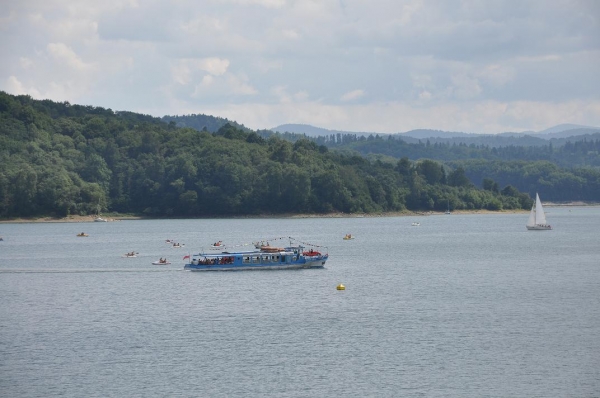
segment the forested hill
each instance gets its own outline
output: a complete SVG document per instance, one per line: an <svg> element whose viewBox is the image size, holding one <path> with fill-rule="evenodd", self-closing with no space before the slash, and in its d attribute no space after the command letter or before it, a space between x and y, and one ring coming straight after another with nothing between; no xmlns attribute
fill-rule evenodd
<svg viewBox="0 0 600 398"><path fill-rule="evenodd" d="M511 146L498 148L475 145L421 142L412 144L393 137L372 136L365 139L349 136L331 137L327 140L315 142L325 142L329 148L336 151L355 152L367 157L383 159L387 158L396 159L406 157L414 161L421 159L431 159L447 165L450 169L459 168L465 170L466 176L482 188L484 179L493 180L500 185L509 184L523 192L527 192L532 196L538 191L546 201L575 201L600 202L600 136L593 139L573 142L567 141L563 146L554 147L551 142L544 146Z"/></svg>
<svg viewBox="0 0 600 398"><path fill-rule="evenodd" d="M492 146L471 144L442 142L432 142L428 140L421 140L416 143L410 143L396 137L390 136L384 137L380 136L360 137L352 135L345 135L315 138L315 143L333 148L348 150L353 150L365 156L374 153L400 158L405 156L414 160L422 158L435 159L441 161L451 161L467 159L506 160L524 160L529 161L546 160L566 168L586 166L600 167L600 133L580 140L571 141L567 139L559 146L554 146L551 140L544 145L532 146L528 144L528 137L515 138L523 141L523 145L513 145L496 147ZM503 137L496 137L498 141Z"/></svg>
<svg viewBox="0 0 600 398"><path fill-rule="evenodd" d="M213 133L177 126L149 116L101 108L35 100L28 96L14 96L0 91L0 217L5 218L95 213L99 204L102 211L141 214L151 216L177 216L184 217L295 213L372 212L411 210L444 210L448 200L452 209L502 209L527 208L532 204L529 195L521 193L509 185L503 187L487 180L486 190L475 189L460 166L452 170L432 160L412 162L405 158L394 163L370 162L364 157L333 152L306 139L290 142L273 135L266 139L255 133L226 124Z"/></svg>
<svg viewBox="0 0 600 398"><path fill-rule="evenodd" d="M217 132L222 127L227 124L234 126L245 131L249 131L251 130L242 125L228 119L202 114L192 114L188 115L163 116L162 120L168 123L173 122L178 127L187 127L195 129L199 131L207 131L211 133Z"/></svg>

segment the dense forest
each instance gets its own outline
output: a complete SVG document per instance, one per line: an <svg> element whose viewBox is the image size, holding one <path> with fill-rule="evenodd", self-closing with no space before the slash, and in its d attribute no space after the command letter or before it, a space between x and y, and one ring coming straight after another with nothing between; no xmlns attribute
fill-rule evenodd
<svg viewBox="0 0 600 398"><path fill-rule="evenodd" d="M249 132L251 130L242 125L225 118L218 117L202 114L192 114L190 115L176 115L172 116L168 115L161 118L165 122L169 123L173 122L179 127L188 127L200 131L207 131L213 133L217 131L226 124L231 125L245 131Z"/></svg>
<svg viewBox="0 0 600 398"><path fill-rule="evenodd" d="M412 159L427 158L442 161L451 161L467 159L502 160L518 160L533 161L544 160L552 162L561 167L576 167L585 166L600 167L600 134L596 134L587 139L573 141L565 140L558 147L550 140L544 145L525 145L528 141L524 138L520 138L524 145L492 146L460 143L438 142L433 143L428 139L411 144L396 136L371 135L367 137L348 134L342 135L316 138L315 143L334 148L352 149L363 155L374 153L400 158L406 156Z"/></svg>
<svg viewBox="0 0 600 398"><path fill-rule="evenodd" d="M427 158L439 161L451 168L462 167L469 178L479 187L483 187L484 179L491 179L502 185L509 184L522 191L534 196L537 191L545 200L558 201L577 201L600 202L600 138L589 140L565 141L563 145L556 147L550 142L544 146L517 146L495 147L459 144L452 144L422 142L410 144L392 137L375 136L357 140L347 139L345 143L343 138L328 146L338 150L355 151L364 156L375 154L394 158L407 157L412 160Z"/></svg>
<svg viewBox="0 0 600 398"><path fill-rule="evenodd" d="M213 132L177 126L176 122L130 112L116 112L109 109L45 100L35 100L28 96L14 96L0 91L0 218L94 214L97 210L162 217L222 216L297 213L362 212L366 213L411 210L445 210L448 202L452 209L508 209L531 207L531 197L508 184L500 186L494 181L486 181L484 189L476 188L461 165L451 168L433 160L410 161L406 156L393 162L371 161L355 152L334 151L305 138L289 141L275 134L264 137L257 132L226 123Z"/></svg>
<svg viewBox="0 0 600 398"><path fill-rule="evenodd" d="M308 137L302 134L286 132L282 133L274 133L268 130L259 130L258 134L266 139L273 136L292 142L304 139L308 139L333 151L351 156L356 153L371 160L394 163L404 157L416 162L429 158L447 166L449 171L461 167L467 176L477 187L485 188L484 181L492 180L501 186L510 185L533 196L538 191L545 200L558 201L577 201L600 202L600 133L588 134L567 138L555 138L548 140L528 136L514 137L493 136L485 137L486 145L467 144L446 139L429 139L406 142L407 137L396 135L367 135L338 133L316 137ZM172 119L178 125L192 118L200 119L197 124L207 124L208 116L192 115L184 118L180 117ZM485 139L481 136L468 139L479 140ZM465 140L464 135L455 140Z"/></svg>

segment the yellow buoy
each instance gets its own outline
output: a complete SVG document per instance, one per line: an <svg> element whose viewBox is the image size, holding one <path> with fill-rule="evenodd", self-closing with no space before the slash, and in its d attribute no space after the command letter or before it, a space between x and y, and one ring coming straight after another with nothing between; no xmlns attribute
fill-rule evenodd
<svg viewBox="0 0 600 398"><path fill-rule="evenodd" d="M341 284L337 285L336 289L339 290L345 290L345 286L344 285L340 283Z"/></svg>

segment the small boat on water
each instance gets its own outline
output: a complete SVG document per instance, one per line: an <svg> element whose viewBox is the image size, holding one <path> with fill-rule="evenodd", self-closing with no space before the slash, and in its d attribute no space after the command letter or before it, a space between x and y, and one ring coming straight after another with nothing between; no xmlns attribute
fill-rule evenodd
<svg viewBox="0 0 600 398"><path fill-rule="evenodd" d="M154 265L167 265L171 264L171 262L165 259L160 259L151 263Z"/></svg>
<svg viewBox="0 0 600 398"><path fill-rule="evenodd" d="M89 235L83 232L80 233L75 236L80 237L88 237Z"/></svg>
<svg viewBox="0 0 600 398"><path fill-rule="evenodd" d="M323 254L315 249L305 250L307 244L303 244L299 242L292 244L292 239L290 239L290 245L285 247L278 247L263 245L255 250L243 251L223 251L220 253L201 253L185 256L184 259L189 259L189 263L184 265L184 270L197 271L220 271L243 270L270 270L293 269L323 268L328 258L328 254ZM313 245L309 245L316 248L319 246Z"/></svg>
<svg viewBox="0 0 600 398"><path fill-rule="evenodd" d="M139 254L134 252L130 252L125 254L121 257L126 258L133 258L137 257L137 254Z"/></svg>
<svg viewBox="0 0 600 398"><path fill-rule="evenodd" d="M108 220L102 217L101 218L100 211L100 203L99 201L97 208L97 213L95 219L94 217L94 222L108 222Z"/></svg>
<svg viewBox="0 0 600 398"><path fill-rule="evenodd" d="M526 225L527 230L552 230L552 226L547 223L545 215L542 204L539 197L538 193L536 193L536 199L534 204L532 207L529 218Z"/></svg>
<svg viewBox="0 0 600 398"><path fill-rule="evenodd" d="M350 240L354 239L354 235L353 237L352 234L346 234L343 239L346 240Z"/></svg>
<svg viewBox="0 0 600 398"><path fill-rule="evenodd" d="M410 225L415 226L420 226L420 223L418 222L414 222Z"/></svg>

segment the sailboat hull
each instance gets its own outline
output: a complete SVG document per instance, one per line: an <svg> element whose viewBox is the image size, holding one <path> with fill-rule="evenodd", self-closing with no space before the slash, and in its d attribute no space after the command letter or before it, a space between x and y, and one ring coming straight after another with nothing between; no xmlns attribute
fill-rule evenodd
<svg viewBox="0 0 600 398"><path fill-rule="evenodd" d="M549 225L536 225L532 226L526 226L527 230L552 230L552 227Z"/></svg>

